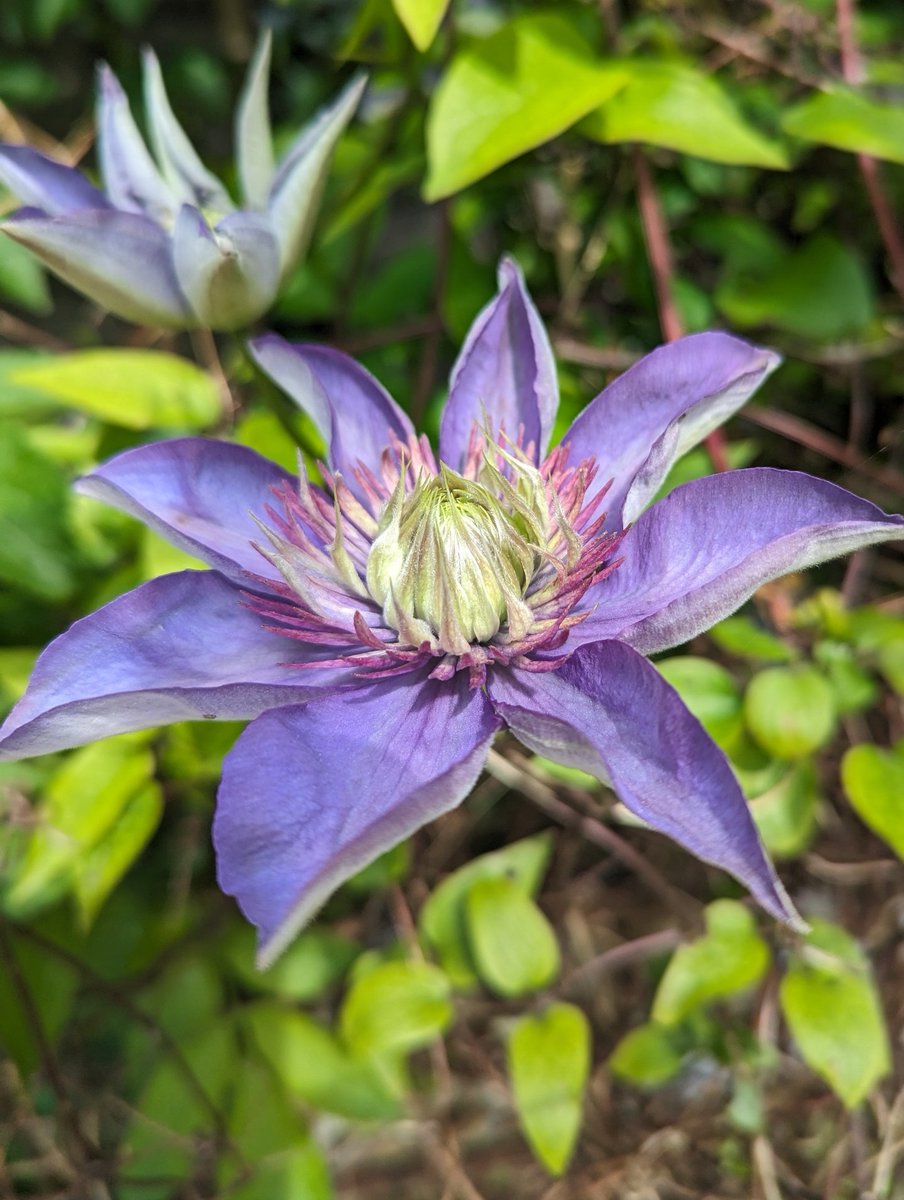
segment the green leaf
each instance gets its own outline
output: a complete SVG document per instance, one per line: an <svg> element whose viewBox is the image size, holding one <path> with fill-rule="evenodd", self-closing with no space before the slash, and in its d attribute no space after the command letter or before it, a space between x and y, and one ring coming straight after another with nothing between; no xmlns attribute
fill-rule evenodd
<svg viewBox="0 0 904 1200"><path fill-rule="evenodd" d="M83 929L88 929L104 902L156 831L162 816L164 804L162 789L158 783L151 782L131 797L120 812L114 824L100 841L74 861L74 892Z"/></svg>
<svg viewBox="0 0 904 1200"><path fill-rule="evenodd" d="M78 876L79 868L85 869L86 902L92 913L116 882L98 868L98 861L83 857L96 848L120 818L129 802L146 789L155 766L153 756L146 746L150 733L120 735L73 752L49 780L38 821L19 869L4 900L6 911L19 918L55 900ZM122 848L118 847L119 865L124 871L129 862L122 862ZM148 806L153 806L152 799L143 802L145 827ZM91 895L96 885L98 896Z"/></svg>
<svg viewBox="0 0 904 1200"><path fill-rule="evenodd" d="M878 696L878 686L873 676L856 661L853 648L846 643L834 640L823 640L816 643L813 649L814 660L824 671L833 690L836 712L842 716L870 708Z"/></svg>
<svg viewBox="0 0 904 1200"><path fill-rule="evenodd" d="M417 49L422 52L428 49L435 37L449 4L449 0L392 0L395 11Z"/></svg>
<svg viewBox="0 0 904 1200"><path fill-rule="evenodd" d="M871 100L859 93L840 87L820 93L816 93L786 112L782 120L782 127L787 134L805 140L898 163L904 163L904 107L887 105Z"/></svg>
<svg viewBox="0 0 904 1200"><path fill-rule="evenodd" d="M25 988L40 1022L45 1037L52 1047L65 1026L77 990L79 978L71 967L50 951L27 940L10 930L9 942ZM23 1078L28 1078L41 1062L41 1051L34 1038L33 1026L22 1004L22 998L7 965L0 958L0 1044L5 1052L16 1064ZM64 945L71 941L73 932L62 909L56 909L33 924L34 931Z"/></svg>
<svg viewBox="0 0 904 1200"><path fill-rule="evenodd" d="M781 780L751 802L751 812L766 849L774 858L793 858L804 851L812 839L816 831L821 797L816 773L811 763L803 762L792 766Z"/></svg>
<svg viewBox="0 0 904 1200"><path fill-rule="evenodd" d="M774 757L790 760L806 757L829 740L835 730L836 712L832 688L820 672L811 666L803 665L797 667L768 669L756 675L747 688L744 704L745 716L749 730L761 747Z"/></svg>
<svg viewBox="0 0 904 1200"><path fill-rule="evenodd" d="M657 989L652 1010L652 1020L663 1025L675 1025L711 1001L736 994L757 983L770 965L769 948L757 932L753 916L741 903L728 900L720 900L708 905L705 914L707 932L704 937L678 948L669 963Z"/></svg>
<svg viewBox="0 0 904 1200"><path fill-rule="evenodd" d="M881 1007L865 954L844 929L816 920L800 955L794 957L780 987L780 1002L787 1024L805 1062L826 1080L845 1105L851 1109L861 1102L890 1068L888 1039Z"/></svg>
<svg viewBox="0 0 904 1200"><path fill-rule="evenodd" d="M859 256L831 235L820 233L810 238L797 250L785 256L782 265L765 274L734 275L717 290L716 301L721 310L734 324L745 327L769 325L799 337L829 341L861 333L872 319L874 305L870 278Z"/></svg>
<svg viewBox="0 0 904 1200"><path fill-rule="evenodd" d="M896 642L890 642L878 648L876 655L876 664L879 670L888 683L899 695L904 696L904 636Z"/></svg>
<svg viewBox="0 0 904 1200"><path fill-rule="evenodd" d="M740 690L730 673L724 668L708 659L692 656L674 656L657 662L657 668L669 684L676 689L687 707L701 722L714 741L723 748L728 748L737 740L743 729L742 700Z"/></svg>
<svg viewBox="0 0 904 1200"><path fill-rule="evenodd" d="M888 844L900 858L904 859L904 757L884 751L872 745L862 744L850 748L844 755L841 765L841 777L843 788L854 810L867 826Z"/></svg>
<svg viewBox="0 0 904 1200"><path fill-rule="evenodd" d="M552 849L552 839L547 833L515 842L501 850L480 856L447 877L430 895L420 912L419 925L422 935L439 956L441 964L456 988L469 988L477 982L465 926L465 906L466 898L473 884L482 879L507 878L519 887L526 896L535 896L543 879Z"/></svg>
<svg viewBox="0 0 904 1200"><path fill-rule="evenodd" d="M547 12L521 15L485 39L474 41L456 55L434 92L427 118L428 173L424 193L429 202L451 195L527 151L559 135L622 87L628 75L621 64L596 60L583 37L562 15Z"/></svg>
<svg viewBox="0 0 904 1200"><path fill-rule="evenodd" d="M244 1163L238 1164L225 1155L221 1160L220 1194L237 1200L331 1200L332 1195L327 1167L322 1153L270 1068L253 1057L246 1057L236 1064L229 1120L229 1129L234 1145L240 1150ZM252 1174L247 1178L249 1166Z"/></svg>
<svg viewBox="0 0 904 1200"><path fill-rule="evenodd" d="M382 964L355 981L344 1000L339 1019L341 1036L352 1053L363 1056L407 1052L430 1044L438 1038L451 1022L454 1013L450 1000L451 984L444 972L429 963L401 961Z"/></svg>
<svg viewBox="0 0 904 1200"><path fill-rule="evenodd" d="M358 944L323 926L309 928L296 938L275 964L263 972L255 967L255 935L252 927L243 923L237 927L227 946L227 954L230 965L245 985L255 991L270 993L282 999L305 1003L319 999L328 988L342 977L359 952Z"/></svg>
<svg viewBox="0 0 904 1200"><path fill-rule="evenodd" d="M52 311L52 301L44 270L33 254L8 237L0 237L0 294L36 315L46 316Z"/></svg>
<svg viewBox="0 0 904 1200"><path fill-rule="evenodd" d="M398 1105L371 1064L352 1056L330 1031L306 1015L268 1001L251 1005L243 1014L255 1043L290 1092L317 1108L354 1119L390 1119L398 1115Z"/></svg>
<svg viewBox="0 0 904 1200"><path fill-rule="evenodd" d="M608 1061L609 1070L619 1078L642 1087L656 1087L674 1077L681 1069L683 1056L676 1047L674 1035L671 1030L655 1023L650 1023L632 1030L619 1041Z"/></svg>
<svg viewBox="0 0 904 1200"><path fill-rule="evenodd" d="M793 661L795 654L793 649L780 638L762 629L749 618L741 616L734 616L724 620L709 630L709 636L723 649L740 657L769 662L784 663Z"/></svg>
<svg viewBox="0 0 904 1200"><path fill-rule="evenodd" d="M515 882L504 878L480 880L469 889L465 905L467 929L475 963L481 979L493 992L508 998L519 997L542 989L554 979L560 968L560 955L554 931L538 906Z"/></svg>
<svg viewBox="0 0 904 1200"><path fill-rule="evenodd" d="M581 1124L583 1095L589 1074L591 1055L591 1036L588 1022L581 1010L569 1004L560 1003L551 1006L542 1015L520 1017L514 1026L508 1039L508 1066L518 1116L532 1150L543 1165L556 1176L563 1173L574 1149Z"/></svg>
<svg viewBox="0 0 904 1200"><path fill-rule="evenodd" d="M125 349L93 349L48 358L13 372L12 379L15 384L37 389L57 403L119 426L131 429L168 428L203 429L215 423L221 415L217 386L210 376L192 363L166 352Z"/></svg>
<svg viewBox="0 0 904 1200"><path fill-rule="evenodd" d="M11 422L4 422L0 428L0 520L3 532L0 538L0 582L11 585L43 600L58 601L68 598L74 586L71 534L67 524L70 497L67 478L57 465L35 450L24 432Z"/></svg>
<svg viewBox="0 0 904 1200"><path fill-rule="evenodd" d="M640 142L719 162L782 169L788 168L788 160L784 149L748 123L723 87L709 75L692 65L678 62L641 59L622 63L630 72L627 85L609 99L581 125L582 132L603 143Z"/></svg>

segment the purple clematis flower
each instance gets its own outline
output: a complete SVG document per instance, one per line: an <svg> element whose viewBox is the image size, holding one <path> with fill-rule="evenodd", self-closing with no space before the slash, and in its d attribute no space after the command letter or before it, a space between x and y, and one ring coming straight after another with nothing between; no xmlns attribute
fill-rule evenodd
<svg viewBox="0 0 904 1200"><path fill-rule="evenodd" d="M59 277L117 315L136 322L178 328L199 326L227 330L244 327L269 308L282 282L306 250L333 149L358 104L365 82L359 76L299 134L278 165L274 165L267 101L271 41L266 34L252 62L236 119L238 171L246 207L238 211L220 181L204 167L171 110L155 53L144 51L145 100L156 163L135 125L125 93L110 68L103 63L99 70L98 151L103 190L96 189L82 174L26 146L0 144L0 179L26 206L0 223L0 230L28 248Z"/></svg>
<svg viewBox="0 0 904 1200"><path fill-rule="evenodd" d="M769 862L727 760L645 656L678 645L732 612L763 582L836 555L904 535L904 521L819 478L770 468L735 471L690 482L646 510L673 460L741 405L779 362L776 355L719 332L691 336L656 350L603 391L578 418L559 447L546 453L558 399L549 342L517 268L507 260L500 268L500 291L473 326L453 372L437 456L375 379L341 352L264 336L251 345L257 361L314 420L330 446L322 486L292 476L240 446L195 438L127 450L80 482L79 489L135 515L213 568L156 578L78 622L41 655L27 692L0 731L0 758L34 755L144 726L194 717L252 719L225 761L214 826L220 883L260 931L260 961L269 964L339 884L381 852L464 799L477 779L494 736L504 723L529 749L607 780L634 814L743 882L770 913L793 924L798 919Z"/></svg>

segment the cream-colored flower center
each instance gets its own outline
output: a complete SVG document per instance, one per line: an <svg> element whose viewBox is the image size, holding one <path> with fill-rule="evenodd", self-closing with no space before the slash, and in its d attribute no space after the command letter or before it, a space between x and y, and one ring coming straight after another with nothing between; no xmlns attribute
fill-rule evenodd
<svg viewBox="0 0 904 1200"><path fill-rule="evenodd" d="M403 481L386 507L367 561L367 586L373 598L383 606L385 621L412 644L433 640L447 653L464 654L472 644L489 642L504 625L521 637L532 622L531 612L523 597L542 559L545 538L546 508L542 481L531 479L529 488L508 480L494 466L486 466L479 481L462 477L443 464L438 475L419 478L409 494L402 493Z"/></svg>

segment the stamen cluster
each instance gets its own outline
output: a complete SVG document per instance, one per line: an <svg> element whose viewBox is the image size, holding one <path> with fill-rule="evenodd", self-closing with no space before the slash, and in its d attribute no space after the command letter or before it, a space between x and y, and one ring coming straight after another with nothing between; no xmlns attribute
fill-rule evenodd
<svg viewBox="0 0 904 1200"><path fill-rule="evenodd" d="M298 667L348 666L359 677L377 678L406 672L436 658L430 678L447 679L466 668L472 687L484 684L488 665L505 662L530 671L555 670L569 655L554 653L565 647L570 631L593 611L577 607L590 586L611 573L621 561L612 557L623 534L604 532L605 514L598 512L605 488L584 503L598 468L593 458L569 467L567 447L556 448L538 468L527 446L493 443L475 429L461 473L436 460L425 438L394 439L383 453L379 476L359 463L353 485L322 467L323 487L309 483L302 467L297 489L286 483L274 493L279 505L267 508L268 524L260 524L268 544L255 547L279 571L281 582L266 581L271 598L249 593L246 603L267 620L267 629L323 649L323 657Z"/></svg>

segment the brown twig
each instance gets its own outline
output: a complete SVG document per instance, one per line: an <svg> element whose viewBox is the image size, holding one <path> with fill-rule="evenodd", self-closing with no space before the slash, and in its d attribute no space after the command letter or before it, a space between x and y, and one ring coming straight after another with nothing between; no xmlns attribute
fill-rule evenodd
<svg viewBox="0 0 904 1200"><path fill-rule="evenodd" d="M891 264L891 282L904 300L904 242L898 221L883 187L879 164L872 156L858 153L857 161L868 197ZM840 46L842 75L846 83L855 87L863 82L864 68L857 41L856 24L856 0L836 0L836 15Z"/></svg>
<svg viewBox="0 0 904 1200"><path fill-rule="evenodd" d="M562 982L558 990L566 996L581 990L591 981L595 984L606 975L669 952L682 943L686 939L679 929L671 928L636 938L611 948L588 960L569 974Z"/></svg>
<svg viewBox="0 0 904 1200"><path fill-rule="evenodd" d="M683 336L684 330L673 292L674 267L668 231L655 186L649 162L642 148L636 144L632 147L633 165L637 187L638 203L648 255L656 293L661 328L666 341L674 341ZM715 429L706 438L704 443L714 470L725 471L729 466L725 439L721 431Z"/></svg>
<svg viewBox="0 0 904 1200"><path fill-rule="evenodd" d="M646 858L610 828L594 818L580 814L559 798L554 789L530 770L526 761L512 752L512 757L506 757L491 749L486 767L490 774L514 790L519 791L557 822L576 831L587 840L617 857L655 892L671 911L679 908L689 917L697 917L697 904L692 898L674 888Z"/></svg>
<svg viewBox="0 0 904 1200"><path fill-rule="evenodd" d="M898 495L904 495L904 477L893 469L877 465L866 456L835 436L794 415L760 406L749 406L738 413L741 418L789 439L821 455L862 474Z"/></svg>
<svg viewBox="0 0 904 1200"><path fill-rule="evenodd" d="M100 1151L83 1130L76 1109L73 1104L26 979L15 953L5 918L0 918L0 952L8 978L16 995L24 1019L34 1040L45 1076L56 1100L61 1124L68 1129L79 1157L83 1164L95 1162L100 1158Z"/></svg>
<svg viewBox="0 0 904 1200"><path fill-rule="evenodd" d="M424 341L411 401L411 415L416 425L422 425L423 416L435 383L441 345L443 337L442 308L447 285L451 252L452 236L449 201L445 200L437 205L437 253L432 306L434 322Z"/></svg>

